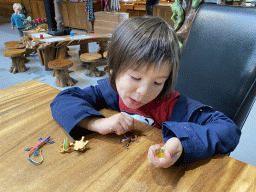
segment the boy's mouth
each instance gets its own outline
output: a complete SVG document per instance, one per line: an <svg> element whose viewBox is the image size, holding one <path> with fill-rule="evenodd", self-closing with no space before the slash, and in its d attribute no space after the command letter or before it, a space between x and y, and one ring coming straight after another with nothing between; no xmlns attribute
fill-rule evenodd
<svg viewBox="0 0 256 192"><path fill-rule="evenodd" d="M135 105L141 105L142 103L135 100L129 97L129 103Z"/></svg>

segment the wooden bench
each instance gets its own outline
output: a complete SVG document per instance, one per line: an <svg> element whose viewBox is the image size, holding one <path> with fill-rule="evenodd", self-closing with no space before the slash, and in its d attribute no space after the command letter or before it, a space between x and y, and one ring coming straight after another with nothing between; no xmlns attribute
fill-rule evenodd
<svg viewBox="0 0 256 192"><path fill-rule="evenodd" d="M24 58L23 54L24 56L25 50L23 49L13 49L3 52L3 55L6 57L11 57L12 61L12 65L10 69L10 72L14 74L20 72L24 72L28 70L25 65Z"/></svg>
<svg viewBox="0 0 256 192"><path fill-rule="evenodd" d="M71 86L75 85L78 81L69 76L68 72L68 68L69 68L73 66L73 61L68 59L55 59L57 60L53 60L48 63L49 68L54 69L53 76L56 76L56 86L61 87Z"/></svg>

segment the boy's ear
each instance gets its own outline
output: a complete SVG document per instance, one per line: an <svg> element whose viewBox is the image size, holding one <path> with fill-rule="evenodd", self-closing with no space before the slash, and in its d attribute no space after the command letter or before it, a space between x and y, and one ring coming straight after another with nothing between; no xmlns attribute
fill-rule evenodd
<svg viewBox="0 0 256 192"><path fill-rule="evenodd" d="M110 69L110 74L113 75L113 69Z"/></svg>

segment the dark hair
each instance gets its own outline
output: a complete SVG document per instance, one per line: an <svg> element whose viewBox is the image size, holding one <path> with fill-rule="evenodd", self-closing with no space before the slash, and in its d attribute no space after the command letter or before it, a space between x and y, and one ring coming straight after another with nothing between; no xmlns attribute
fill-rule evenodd
<svg viewBox="0 0 256 192"><path fill-rule="evenodd" d="M156 17L134 17L125 20L120 23L114 31L108 47L108 58L109 80L112 87L116 92L116 85L115 81L117 76L125 72L129 69L137 69L145 66L148 68L152 66L160 68L163 64L167 64L171 65L171 72L159 96L161 98L168 97L174 89L177 80L180 52L178 40L175 32L167 22L160 18Z"/></svg>

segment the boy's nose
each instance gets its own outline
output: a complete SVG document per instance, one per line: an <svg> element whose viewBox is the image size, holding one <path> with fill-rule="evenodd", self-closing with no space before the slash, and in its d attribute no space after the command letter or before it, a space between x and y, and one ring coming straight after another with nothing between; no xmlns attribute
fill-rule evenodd
<svg viewBox="0 0 256 192"><path fill-rule="evenodd" d="M139 95L148 95L150 91L150 87L149 84L140 84L140 87L139 85L136 91Z"/></svg>

